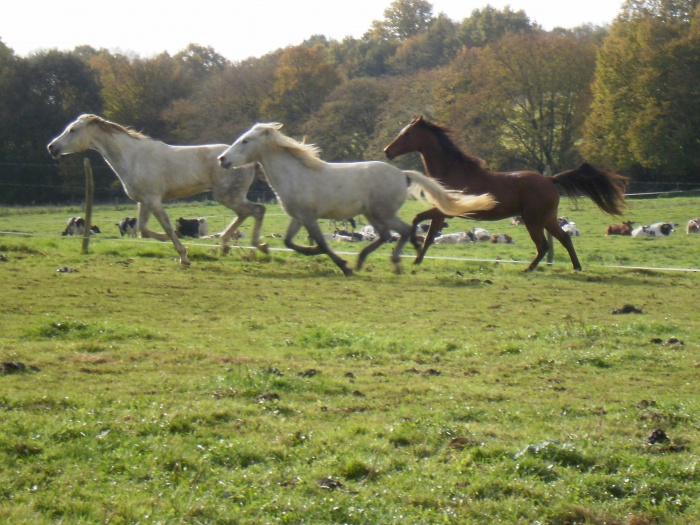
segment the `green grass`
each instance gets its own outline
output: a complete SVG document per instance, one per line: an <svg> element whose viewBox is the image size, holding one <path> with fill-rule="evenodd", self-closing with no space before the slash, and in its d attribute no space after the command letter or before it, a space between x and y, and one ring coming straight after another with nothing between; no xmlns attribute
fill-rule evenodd
<svg viewBox="0 0 700 525"><path fill-rule="evenodd" d="M0 376L0 522L9 523L388 524L696 524L700 519L699 425L697 375L700 364L697 273L609 267L696 267L700 238L678 231L666 239L605 238L602 229L612 221L583 200L574 210L568 202L561 210L583 231L574 241L585 271L573 272L561 246L555 250L555 264L526 275L522 270L534 251L524 229L502 222L479 225L514 236L517 245L434 246L421 267L404 262L404 274L393 275L387 247L370 256L366 270L346 279L326 257L307 258L279 249L266 256L243 248L221 256L213 239L190 241L191 268L181 268L170 243L120 238L114 222L134 209L99 206L93 216L104 233L92 239L88 256L80 253L81 239L59 236L68 217L82 212L75 208L0 209L0 240L1 327L0 362L25 364L24 368L5 366ZM667 219L680 224L697 215L699 199L676 198L632 202L627 218L642 224ZM221 207L199 203L169 207L171 216L208 216L211 232L223 228L230 218ZM283 233L287 221L277 206L270 206L262 233ZM670 439L650 446L646 439L659 427ZM614 315L612 310L633 304L643 313ZM474 224L454 220L448 230L470 229ZM421 205L409 202L404 213L409 218ZM282 248L279 238L267 238L273 248ZM336 245L340 250L357 251L357 245Z"/></svg>

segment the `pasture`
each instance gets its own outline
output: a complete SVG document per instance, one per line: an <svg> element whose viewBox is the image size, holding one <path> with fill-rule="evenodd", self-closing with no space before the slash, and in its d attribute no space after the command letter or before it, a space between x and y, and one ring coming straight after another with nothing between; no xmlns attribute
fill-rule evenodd
<svg viewBox="0 0 700 525"><path fill-rule="evenodd" d="M475 223L451 218L447 233L479 226L514 237L516 244L435 245L421 266L412 266L413 250L404 249L403 274L393 274L389 244L372 253L362 271L347 279L326 256L306 257L280 248L288 219L277 205L269 205L262 228L269 255L244 247L222 255L214 239L186 240L192 266L182 268L171 243L121 237L115 224L122 217L135 215L135 206L97 206L92 217L103 233L92 237L89 255L80 254L81 238L59 236L69 217L83 214L79 208L0 208L0 287L3 329L0 338L0 519L3 523L334 524L694 524L700 522L700 437L698 273L653 268L698 268L700 235L685 236L685 221L700 214L700 198L632 200L625 218L640 224L669 220L680 224L669 238L604 237L605 225L620 221L601 214L590 201L563 201L559 212L575 222L582 235L573 239L584 271L574 272L564 249L556 244L554 265L523 273L535 250L524 229L504 221ZM201 202L167 205L170 218L207 216L210 232L221 231L232 219L225 207ZM408 222L425 204L407 202L400 214ZM358 252L361 245L333 243L338 252ZM242 244L249 242L252 221L244 225ZM631 304L638 313L613 313Z"/></svg>

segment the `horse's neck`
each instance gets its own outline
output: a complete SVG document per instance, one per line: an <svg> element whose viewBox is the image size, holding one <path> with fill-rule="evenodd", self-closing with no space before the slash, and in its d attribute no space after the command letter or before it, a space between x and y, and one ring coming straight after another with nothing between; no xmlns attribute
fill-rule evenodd
<svg viewBox="0 0 700 525"><path fill-rule="evenodd" d="M141 141L119 133L115 134L103 133L93 138L93 148L101 154L117 175L121 179L129 178L134 157Z"/></svg>
<svg viewBox="0 0 700 525"><path fill-rule="evenodd" d="M269 183L278 194L282 195L286 195L293 191L294 185L301 171L311 169L305 167L301 161L285 150L270 152L262 156L260 160Z"/></svg>
<svg viewBox="0 0 700 525"><path fill-rule="evenodd" d="M461 189L473 185L479 185L483 171L481 168L474 169L472 166L466 165L459 159L441 154L421 154L422 158L427 174L449 187Z"/></svg>

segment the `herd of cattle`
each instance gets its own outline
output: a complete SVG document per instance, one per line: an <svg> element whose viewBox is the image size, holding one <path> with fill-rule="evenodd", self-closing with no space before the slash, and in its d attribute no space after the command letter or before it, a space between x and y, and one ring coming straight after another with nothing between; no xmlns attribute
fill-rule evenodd
<svg viewBox="0 0 700 525"><path fill-rule="evenodd" d="M178 218L176 222L176 232L179 237L188 237L199 238L208 236L208 226L206 218L202 217L192 219ZM136 217L124 217L115 224L119 230L121 236L137 237L138 230ZM71 217L68 221L66 227L62 233L63 236L72 235L83 235L85 230L85 222L83 217ZM97 225L90 226L91 234L102 233Z"/></svg>
<svg viewBox="0 0 700 525"><path fill-rule="evenodd" d="M435 240L435 244L452 244L476 242L485 242L511 244L516 243L511 236L500 232L492 234L484 228L476 227L473 230L439 234ZM605 230L605 235L623 235L635 237L662 237L671 235L677 225L669 222L660 222L634 227L634 222L626 221L620 224L608 225ZM374 241L378 236L371 225L366 225L355 231L355 220L349 219L352 230L336 228L333 234L326 234L329 240L343 242ZM180 217L176 221L176 232L179 237L203 238L208 236L208 226L207 219L203 217L189 219ZM138 230L136 217L124 217L116 224L121 236L137 237ZM85 226L83 217L70 217L62 235L83 235ZM561 216L558 221L564 231L571 236L580 236L580 232L573 221ZM686 226L686 234L700 233L700 217L689 220ZM518 226L523 224L522 218L517 216L510 220L511 225ZM102 233L97 225L90 226L91 234ZM421 225L418 232L421 243L421 234L428 230L426 225ZM244 236L239 233L238 238Z"/></svg>

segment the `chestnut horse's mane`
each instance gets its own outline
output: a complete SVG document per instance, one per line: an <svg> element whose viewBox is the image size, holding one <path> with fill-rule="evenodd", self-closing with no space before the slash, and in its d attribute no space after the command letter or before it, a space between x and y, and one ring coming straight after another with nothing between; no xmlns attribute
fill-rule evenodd
<svg viewBox="0 0 700 525"><path fill-rule="evenodd" d="M484 160L474 155L468 154L462 151L452 140L449 135L455 132L454 130L428 121L422 117L419 117L414 120L414 125L419 125L432 132L436 137L446 156L455 158L465 164L473 166L477 168L483 168L487 165Z"/></svg>

